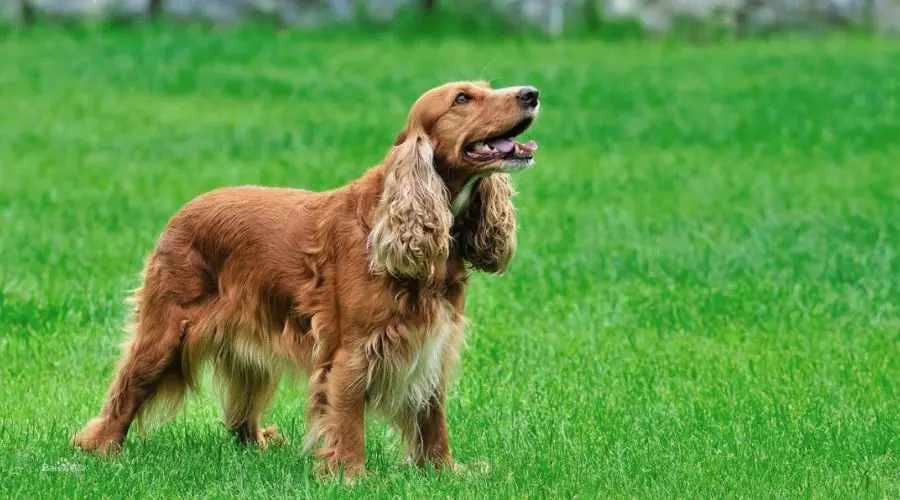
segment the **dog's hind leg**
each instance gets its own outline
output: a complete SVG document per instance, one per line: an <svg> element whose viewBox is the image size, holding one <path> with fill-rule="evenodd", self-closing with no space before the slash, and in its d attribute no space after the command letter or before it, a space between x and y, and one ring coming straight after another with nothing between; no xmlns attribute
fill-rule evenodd
<svg viewBox="0 0 900 500"><path fill-rule="evenodd" d="M251 363L236 356L233 348L223 351L215 361L215 372L221 383L225 425L242 444L255 444L261 448L265 448L270 444L282 444L284 439L273 426L262 428L261 423L263 414L270 404L278 385L280 373L277 368L263 364Z"/></svg>
<svg viewBox="0 0 900 500"><path fill-rule="evenodd" d="M114 453L120 450L133 420L153 403L165 401L172 410L177 408L191 380L189 367L184 364L189 361L182 355L189 322L189 314L163 293L149 293L146 285L136 296L135 324L132 335L125 347L117 372L99 416L90 421L83 429L72 438L73 446L103 455Z"/></svg>

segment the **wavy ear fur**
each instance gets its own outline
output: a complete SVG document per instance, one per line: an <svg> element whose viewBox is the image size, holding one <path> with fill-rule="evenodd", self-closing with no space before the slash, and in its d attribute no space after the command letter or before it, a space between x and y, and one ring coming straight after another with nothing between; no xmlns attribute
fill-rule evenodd
<svg viewBox="0 0 900 500"><path fill-rule="evenodd" d="M449 196L446 186L435 170L433 164L433 146L427 136L415 133L402 135L386 157L384 186L369 237L370 259L370 270L374 273L387 272L396 277L423 278L431 275L437 262L447 259L449 252L450 228L452 224L452 215L449 208Z"/></svg>
<svg viewBox="0 0 900 500"><path fill-rule="evenodd" d="M479 180L472 198L471 204L464 214L463 229L459 236L463 256L474 268L487 272L501 274L505 272L517 246L515 209L511 200L515 193L507 174L495 174Z"/></svg>

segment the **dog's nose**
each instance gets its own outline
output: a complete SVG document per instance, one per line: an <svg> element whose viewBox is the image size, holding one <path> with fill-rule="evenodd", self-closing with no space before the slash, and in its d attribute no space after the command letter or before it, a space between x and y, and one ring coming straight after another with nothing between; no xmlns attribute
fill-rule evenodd
<svg viewBox="0 0 900 500"><path fill-rule="evenodd" d="M539 92L537 88L529 86L520 89L517 95L518 99L526 105L530 107L537 107L538 103Z"/></svg>

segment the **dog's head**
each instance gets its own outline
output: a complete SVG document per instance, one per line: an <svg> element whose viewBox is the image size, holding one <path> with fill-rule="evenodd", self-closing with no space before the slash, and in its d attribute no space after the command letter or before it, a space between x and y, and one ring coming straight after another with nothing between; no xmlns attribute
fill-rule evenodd
<svg viewBox="0 0 900 500"><path fill-rule="evenodd" d="M539 109L538 90L530 86L493 89L485 82L453 82L430 90L421 96L412 107L406 123L385 160L384 186L369 239L371 255L370 265L373 272L387 272L396 277L426 278L432 274L436 263L448 257L453 216L451 212L448 178L463 179L482 178L479 192L490 190L490 185L501 184L496 192L511 195L511 188L495 174L523 170L533 163L534 140L523 143L516 140L535 120ZM481 208L483 223L476 239L484 255L495 255L493 259L469 259L479 267L488 270L503 270L514 248L514 215L507 199L487 203L482 199ZM503 250L491 242L504 240Z"/></svg>
<svg viewBox="0 0 900 500"><path fill-rule="evenodd" d="M537 115L540 107L538 89L531 86L521 86L493 89L485 82L453 82L430 90L421 96L412 107L405 127L398 137L395 144L400 145L412 136L417 136L430 142L433 149L434 162L467 173L485 174L499 172L513 172L527 168L533 161L533 151L537 148L534 141L520 142L515 139L530 127Z"/></svg>

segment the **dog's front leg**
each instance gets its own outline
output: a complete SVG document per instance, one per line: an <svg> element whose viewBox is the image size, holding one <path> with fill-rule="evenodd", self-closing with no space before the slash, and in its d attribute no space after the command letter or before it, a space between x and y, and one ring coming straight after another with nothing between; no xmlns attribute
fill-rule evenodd
<svg viewBox="0 0 900 500"><path fill-rule="evenodd" d="M442 390L432 396L428 404L424 408L409 409L397 418L396 423L406 439L409 449L409 456L419 467L423 467L430 462L436 469L448 466L453 466L453 460L449 444L449 439L446 421L444 394Z"/></svg>
<svg viewBox="0 0 900 500"><path fill-rule="evenodd" d="M365 399L365 363L353 357L348 350L341 348L336 352L326 376L325 398L321 432L324 441L322 449L316 454L324 459L319 468L320 472L335 475L341 474L349 480L364 470L364 421Z"/></svg>
<svg viewBox="0 0 900 500"><path fill-rule="evenodd" d="M418 465L423 466L426 460L437 468L453 465L445 414L445 404L443 395L434 395L433 404L419 413L419 427L421 435L421 444L422 454L418 461Z"/></svg>

